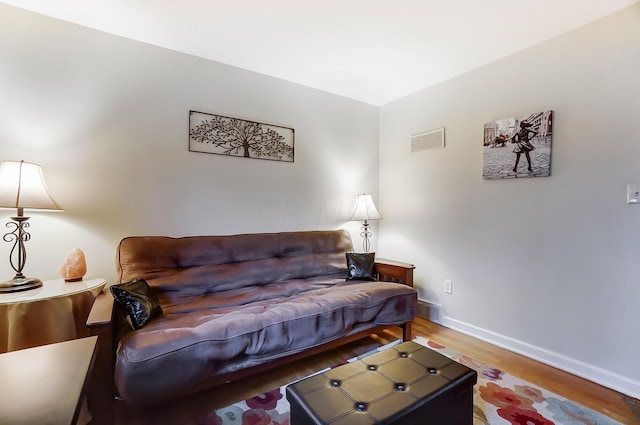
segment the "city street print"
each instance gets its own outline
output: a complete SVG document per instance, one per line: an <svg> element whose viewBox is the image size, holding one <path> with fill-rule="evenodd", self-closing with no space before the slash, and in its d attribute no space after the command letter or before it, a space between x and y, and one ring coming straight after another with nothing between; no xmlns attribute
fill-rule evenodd
<svg viewBox="0 0 640 425"><path fill-rule="evenodd" d="M524 116L509 118L487 123L484 126L483 153L483 179L507 179L531 177L548 177L551 173L552 119L553 114L550 110L543 112L536 112Z"/></svg>

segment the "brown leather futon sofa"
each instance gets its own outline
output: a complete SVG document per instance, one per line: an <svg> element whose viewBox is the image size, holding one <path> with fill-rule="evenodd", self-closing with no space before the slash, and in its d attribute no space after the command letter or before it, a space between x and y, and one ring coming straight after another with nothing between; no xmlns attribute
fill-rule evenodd
<svg viewBox="0 0 640 425"><path fill-rule="evenodd" d="M144 279L162 307L162 313L137 330L133 329L124 311L108 292L100 294L89 317L88 325L92 334L99 336L98 351L89 393L90 407L95 423L110 423L115 395L131 405L148 405L176 398L274 367L287 361L322 351L393 326L403 326L403 339L411 339L411 322L416 314L417 294L410 284L346 279L348 273L346 255L353 250L351 237L343 230L220 236L201 236L177 238L150 236L124 238L117 247L116 262L119 284ZM382 280L403 281L396 276L385 276Z"/></svg>

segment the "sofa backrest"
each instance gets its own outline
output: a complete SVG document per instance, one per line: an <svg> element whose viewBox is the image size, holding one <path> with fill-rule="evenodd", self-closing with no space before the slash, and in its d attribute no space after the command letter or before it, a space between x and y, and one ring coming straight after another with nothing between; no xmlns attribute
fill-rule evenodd
<svg viewBox="0 0 640 425"><path fill-rule="evenodd" d="M250 286L267 284L277 281L340 273L346 273L345 253L352 250L352 242L348 232L342 230L248 234L225 236L198 236L177 238L158 236L140 236L124 238L117 247L116 266L120 283L143 277L157 292L182 292L179 296L190 295L199 295Z"/></svg>

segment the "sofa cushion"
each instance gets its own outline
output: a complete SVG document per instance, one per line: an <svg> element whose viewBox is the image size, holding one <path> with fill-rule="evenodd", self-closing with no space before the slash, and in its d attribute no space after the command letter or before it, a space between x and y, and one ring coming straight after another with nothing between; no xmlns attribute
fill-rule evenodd
<svg viewBox="0 0 640 425"><path fill-rule="evenodd" d="M225 367L236 369L251 366L322 344L364 329L380 325L399 324L414 319L417 294L412 288L399 284L378 282L344 281L344 275L335 275L329 278L298 279L279 283L272 292L240 289L208 295L209 306L194 299L190 310L179 307L166 310L164 315L140 331L132 332L122 340L118 351L115 374L116 384L120 394L126 401L136 403L151 403L172 395L182 394L221 373L228 372Z"/></svg>
<svg viewBox="0 0 640 425"><path fill-rule="evenodd" d="M202 236L178 238L162 237L127 237L120 242L116 256L116 264L120 283L143 277L155 291L163 308L183 302L185 297L209 294L245 287L260 286L278 281L336 274L342 272L346 275L345 252L352 250L351 239L347 231L333 231L288 232L268 234L250 234L227 236Z"/></svg>

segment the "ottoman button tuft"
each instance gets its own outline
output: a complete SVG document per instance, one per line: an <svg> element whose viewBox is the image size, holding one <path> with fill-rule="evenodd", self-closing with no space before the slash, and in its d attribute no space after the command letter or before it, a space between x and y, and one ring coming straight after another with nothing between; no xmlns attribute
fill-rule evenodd
<svg viewBox="0 0 640 425"><path fill-rule="evenodd" d="M366 411L368 407L367 403L361 402L357 402L355 405L356 410L360 412L362 412Z"/></svg>

